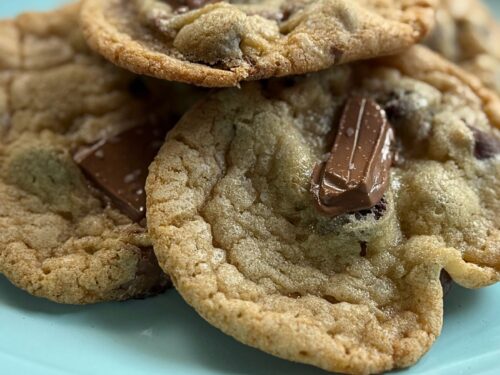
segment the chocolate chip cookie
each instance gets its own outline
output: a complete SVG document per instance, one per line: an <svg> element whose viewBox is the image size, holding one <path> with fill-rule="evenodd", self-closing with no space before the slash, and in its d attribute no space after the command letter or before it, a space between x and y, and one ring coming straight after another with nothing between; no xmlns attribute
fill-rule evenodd
<svg viewBox="0 0 500 375"><path fill-rule="evenodd" d="M377 373L414 364L430 347L442 329L443 314L441 271L446 270L456 282L471 289L492 284L500 279L500 154L500 101L473 78L423 47L414 47L401 55L367 62L344 65L311 75L251 83L214 93L192 109L179 122L152 164L146 185L149 229L159 262L184 298L209 322L240 341L286 359L311 364L332 371L359 374Z"/></svg>
<svg viewBox="0 0 500 375"><path fill-rule="evenodd" d="M484 84L500 93L500 26L489 10L478 0L440 0L440 5L436 14L437 20L436 27L430 36L427 44L450 60L457 62L464 68L480 78Z"/></svg>
<svg viewBox="0 0 500 375"><path fill-rule="evenodd" d="M64 303L80 304L147 296L161 291L168 285L168 279L158 266L145 227L144 211L145 201L144 185L148 167L169 128L183 109L175 103L183 88L133 75L110 64L89 50L78 28L78 4L47 14L25 14L12 21L5 21L0 24L0 270L15 285L35 295Z"/></svg>
<svg viewBox="0 0 500 375"><path fill-rule="evenodd" d="M203 86L234 86L243 80L251 80L317 71L336 64L399 52L424 37L432 26L434 17L433 0L292 0L240 0L228 1L206 0L85 0L81 18L86 38L94 49L116 64L137 73L145 74L164 79L185 82Z"/></svg>

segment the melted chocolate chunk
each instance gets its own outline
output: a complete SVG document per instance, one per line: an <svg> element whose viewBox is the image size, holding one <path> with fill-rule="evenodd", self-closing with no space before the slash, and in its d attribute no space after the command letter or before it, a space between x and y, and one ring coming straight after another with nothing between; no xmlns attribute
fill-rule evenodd
<svg viewBox="0 0 500 375"><path fill-rule="evenodd" d="M492 133L488 133L472 127L470 127L473 133L475 142L474 149L474 155L477 159L482 160L489 159L494 157L500 153L500 139L493 134Z"/></svg>
<svg viewBox="0 0 500 375"><path fill-rule="evenodd" d="M329 157L327 161L316 165L312 174L311 189L317 207L322 213L333 216L374 207L382 198L388 185L390 167L392 163L393 156L391 148L394 139L393 131L386 118L385 113L373 100L361 97L352 97L347 102L344 108Z"/></svg>
<svg viewBox="0 0 500 375"><path fill-rule="evenodd" d="M167 130L153 125L146 125L133 128L115 136L98 142L92 146L82 149L74 155L74 159L91 181L110 198L112 204L137 223L145 216L145 193L144 189L149 165L153 160L162 144Z"/></svg>

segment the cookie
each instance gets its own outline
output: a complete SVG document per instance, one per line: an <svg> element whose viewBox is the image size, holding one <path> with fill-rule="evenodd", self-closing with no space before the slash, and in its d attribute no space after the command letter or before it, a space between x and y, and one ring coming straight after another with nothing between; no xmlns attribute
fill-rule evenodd
<svg viewBox="0 0 500 375"><path fill-rule="evenodd" d="M227 1L95 0L84 0L81 18L84 33L90 45L113 63L137 73L149 75L159 78L212 87L235 86L239 81L306 73L323 69L335 64L394 53L408 47L424 37L433 24L433 0L355 0L297 0Z"/></svg>
<svg viewBox="0 0 500 375"><path fill-rule="evenodd" d="M46 14L25 14L12 21L3 21L0 25L0 266L0 270L12 283L34 295L63 303L79 304L143 297L160 292L170 283L159 267L146 232L144 214L145 195L143 191L148 166L162 142L166 129L174 124L182 109L175 99L184 96L176 86L133 75L117 68L89 50L78 28L79 5L74 5Z"/></svg>
<svg viewBox="0 0 500 375"><path fill-rule="evenodd" d="M187 112L170 135L151 166L146 186L148 227L161 268L168 272L179 292L207 321L242 342L286 359L311 364L330 371L358 374L375 373L412 365L428 350L441 331L443 316L441 269L447 270L455 282L471 289L492 284L500 279L500 184L500 104L498 98L471 77L423 47L417 46L398 56L361 63L348 64L306 76L243 84L241 89L227 89L213 94Z"/></svg>
<svg viewBox="0 0 500 375"><path fill-rule="evenodd" d="M441 0L436 15L436 26L426 43L447 58L458 63L464 68L481 79L484 84L500 93L500 38L500 26L487 7L480 0L463 0L459 1L447 0Z"/></svg>

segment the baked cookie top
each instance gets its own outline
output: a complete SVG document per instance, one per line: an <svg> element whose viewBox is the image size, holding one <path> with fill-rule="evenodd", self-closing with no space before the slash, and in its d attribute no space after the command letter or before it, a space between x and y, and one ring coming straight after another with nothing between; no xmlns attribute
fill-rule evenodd
<svg viewBox="0 0 500 375"><path fill-rule="evenodd" d="M184 298L209 322L240 341L286 359L313 364L327 370L357 374L377 373L415 363L429 348L440 333L443 317L440 272L444 268L456 282L467 287L482 287L500 279L500 184L500 114L499 100L475 80L423 47L414 47L401 55L374 61L344 65L311 75L243 84L241 89L226 89L212 95L193 108L179 121L151 166L146 186L149 230L159 262Z"/></svg>
<svg viewBox="0 0 500 375"><path fill-rule="evenodd" d="M172 85L139 77L117 68L89 50L77 26L79 7L75 5L45 14L25 14L0 25L0 271L17 286L33 294L59 302L78 304L145 296L165 289L168 279L159 268L146 232L141 206L146 203L143 188L148 165L162 142L165 131L158 124L172 125L181 108L176 106L175 98L180 96L178 90Z"/></svg>
<svg viewBox="0 0 500 375"><path fill-rule="evenodd" d="M500 93L500 26L487 7L480 0L440 0L439 6L436 13L436 27L429 37L427 44L447 58L458 63L467 70L480 78L484 84Z"/></svg>
<svg viewBox="0 0 500 375"><path fill-rule="evenodd" d="M158 78L214 87L234 86L243 80L251 80L316 71L337 64L394 53L410 46L424 37L433 24L433 0L261 0L216 1L152 0L84 0L81 19L85 36L93 48L114 63L137 73L150 75Z"/></svg>

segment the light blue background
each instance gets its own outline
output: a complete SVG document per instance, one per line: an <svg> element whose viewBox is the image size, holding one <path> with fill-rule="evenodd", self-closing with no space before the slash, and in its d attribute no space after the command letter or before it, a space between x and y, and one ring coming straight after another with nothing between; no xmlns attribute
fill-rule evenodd
<svg viewBox="0 0 500 375"><path fill-rule="evenodd" d="M12 286L0 275L0 375L102 374L111 375L164 374L175 375L179 374L202 375L229 374L254 375L267 374L310 375L327 373L314 368L281 360L240 344L207 324L172 290L161 296L146 300L78 307L58 305L44 300L34 298ZM445 322L442 334L430 351L415 367L397 373L408 375L441 375L500 374L500 284L477 292L455 287L445 301ZM11 16L24 9L43 10L65 2L62 0L0 0L0 17ZM500 1L492 0L492 4L500 11Z"/></svg>

